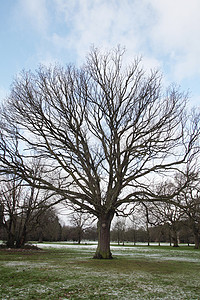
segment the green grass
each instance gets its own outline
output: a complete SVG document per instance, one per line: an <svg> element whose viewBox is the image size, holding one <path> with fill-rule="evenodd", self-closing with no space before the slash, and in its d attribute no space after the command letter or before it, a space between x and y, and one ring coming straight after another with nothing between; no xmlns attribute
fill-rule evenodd
<svg viewBox="0 0 200 300"><path fill-rule="evenodd" d="M200 299L200 290L199 286L200 278L200 250L195 250L191 247L180 247L177 249L170 247L131 247L133 248L122 247L121 249L113 247L114 260L94 260L92 257L94 250L82 245L82 248L52 249L47 249L40 251L34 250L25 250L20 252L9 250L0 250L0 299L92 299Z"/></svg>

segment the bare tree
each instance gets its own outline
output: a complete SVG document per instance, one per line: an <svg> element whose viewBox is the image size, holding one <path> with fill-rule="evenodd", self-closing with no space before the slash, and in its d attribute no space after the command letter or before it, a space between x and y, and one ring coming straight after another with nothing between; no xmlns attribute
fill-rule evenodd
<svg viewBox="0 0 200 300"><path fill-rule="evenodd" d="M114 225L112 230L113 238L113 239L117 240L118 244L119 245L120 245L120 241L124 246L125 239L126 223L126 219L121 217L120 218L118 217Z"/></svg>
<svg viewBox="0 0 200 300"><path fill-rule="evenodd" d="M194 175L194 180L191 182L189 186L183 190L182 190L180 194L176 196L175 200L177 204L181 209L183 213L183 220L187 221L185 222L191 229L194 237L195 247L197 249L199 249L200 245L200 181L199 172L197 172L195 177ZM186 175L183 174L177 178L177 181L179 181L180 186ZM199 169L199 167L197 161L195 163L196 168Z"/></svg>
<svg viewBox="0 0 200 300"><path fill-rule="evenodd" d="M32 240L38 240L39 242L43 242L43 240L48 241L57 241L61 239L61 235L62 229L60 222L55 209L47 206L46 209L45 209L38 211L34 211L33 214L34 221L30 225L28 237ZM35 226L30 226L33 225Z"/></svg>
<svg viewBox="0 0 200 300"><path fill-rule="evenodd" d="M90 214L86 213L85 213L79 209L80 210L75 210L75 211L71 213L70 220L72 224L76 229L77 235L78 244L80 244L83 237L84 231L88 228L90 228L95 220L94 219Z"/></svg>
<svg viewBox="0 0 200 300"><path fill-rule="evenodd" d="M5 229L6 229L7 235L7 246L10 247L14 247L16 241L17 227L18 223L19 215L21 212L22 201L21 200L22 194L22 190L21 181L17 181L15 177L15 176L12 178L7 178L7 181L2 184L1 183L0 197L0 201L2 212L2 224Z"/></svg>
<svg viewBox="0 0 200 300"><path fill-rule="evenodd" d="M155 194L152 180L162 175L171 176L173 170L181 170L181 166L186 160L190 152L197 134L195 130L190 136L185 128L186 124L185 107L187 95L179 92L175 86L171 86L165 94L162 90L161 75L156 71L152 71L147 74L140 65L140 60L136 58L130 66L125 67L123 61L124 50L118 48L110 52L103 54L96 49L92 49L84 66L78 69L72 66L49 68L41 67L36 73L24 72L15 81L10 95L2 112L0 152L1 156L0 171L6 173L13 172L31 184L34 176L34 185L49 190L98 218L98 245L94 258L112 258L110 247L110 226L115 213L120 211L124 204L131 204L142 200L151 201L172 199L179 191L173 191L173 194L159 195ZM33 175L27 160L33 155L41 159L46 171L45 176L39 178ZM14 132L22 143L17 152L13 150Z"/></svg>
<svg viewBox="0 0 200 300"><path fill-rule="evenodd" d="M129 228L128 229L129 232L131 233L134 244L135 245L136 245L137 239L137 230L141 224L141 217L137 212L137 210L135 214L130 214L129 217L130 224L131 224Z"/></svg>
<svg viewBox="0 0 200 300"><path fill-rule="evenodd" d="M169 229L170 237L170 245L172 239L173 245L174 247L178 247L179 242L179 238L180 222L182 220L184 213L182 209L177 205L176 205L169 203L156 203L152 209L154 209L153 216L154 214L154 225L167 225Z"/></svg>
<svg viewBox="0 0 200 300"><path fill-rule="evenodd" d="M195 248L198 249L199 249L200 245L200 190L198 186L198 189L194 190L189 189L185 195L185 201L186 205L185 212L187 216L189 221L189 225L192 230L194 236Z"/></svg>
<svg viewBox="0 0 200 300"><path fill-rule="evenodd" d="M9 175L1 177L0 192L0 204L2 217L1 218L1 222L7 233L7 247L15 247L19 248L24 246L27 241L27 235L33 228L37 226L37 218L43 214L50 204L49 199L49 193L43 190L35 188L34 184L27 186L25 182L21 179L20 179L15 175ZM39 177L40 167L32 164L32 171L36 172Z"/></svg>

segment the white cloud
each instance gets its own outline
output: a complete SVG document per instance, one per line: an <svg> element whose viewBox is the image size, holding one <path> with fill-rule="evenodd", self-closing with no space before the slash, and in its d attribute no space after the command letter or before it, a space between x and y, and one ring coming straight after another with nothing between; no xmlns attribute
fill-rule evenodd
<svg viewBox="0 0 200 300"><path fill-rule="evenodd" d="M17 4L15 13L17 17L19 22L21 21L24 26L24 22L29 25L31 23L32 27L39 31L41 33L45 33L47 29L48 25L48 13L46 0L19 0L18 4Z"/></svg>
<svg viewBox="0 0 200 300"><path fill-rule="evenodd" d="M18 0L18 18L23 18L23 26L25 21L31 23L44 37L44 42L41 48L41 53L42 60L46 62L58 60L62 61L63 52L65 58L71 60L72 54L76 57L76 63L82 62L89 49L92 44L103 49L115 47L119 44L126 47L127 51L127 56L129 60L138 55L142 55L145 67L150 68L159 67L168 73L168 78L172 81L178 81L195 76L199 76L200 70L200 39L198 39L200 26L200 17L199 19L200 4L200 0L108 0L55 0L51 1L45 0ZM44 45L46 40L48 46ZM48 48L52 45L52 49ZM50 24L51 21L55 22Z"/></svg>
<svg viewBox="0 0 200 300"><path fill-rule="evenodd" d="M152 27L151 32L152 43L156 54L159 52L169 56L173 63L172 71L175 79L180 80L186 77L190 77L194 75L200 75L200 60L199 56L200 50L200 41L199 37L200 23L199 13L200 9L200 0L170 0L166 1L158 0L149 0L157 16L157 23Z"/></svg>
<svg viewBox="0 0 200 300"><path fill-rule="evenodd" d="M71 6L70 4L63 0L55 0L57 7L57 13L59 13L61 18L65 17L66 26L69 30L66 36L59 36L54 34L53 39L55 43L55 38L60 41L63 46L67 45L75 49L80 58L83 58L88 50L91 44L100 47L114 47L120 44L128 49L132 57L137 54L138 54L144 42L144 35L143 31L148 30L148 25L153 22L152 14L152 10L148 8L145 1L129 1L125 0L119 1L114 0L108 1L104 0L84 1L73 1Z"/></svg>
<svg viewBox="0 0 200 300"><path fill-rule="evenodd" d="M199 17L200 4L199 0L189 0L191 1L183 0L170 0L166 1L150 0L151 5L155 9L158 21L154 29L155 38L163 42L161 46L168 48L176 47L180 49L180 48L188 46L188 39L194 42L194 35L198 33L199 31L200 20Z"/></svg>
<svg viewBox="0 0 200 300"><path fill-rule="evenodd" d="M57 11L65 19L66 27L69 29L66 35L53 34L52 40L64 48L70 47L76 51L80 59L84 58L91 44L102 47L113 47L119 44L126 47L131 57L138 54L142 54L149 66L158 66L167 65L173 80L181 81L183 78L192 76L199 74L200 66L200 60L199 56L200 50L200 39L198 39L200 26L200 17L199 19L200 4L200 0L142 0L138 1L120 0L95 0L91 1L85 0L70 1L60 0L55 0Z"/></svg>

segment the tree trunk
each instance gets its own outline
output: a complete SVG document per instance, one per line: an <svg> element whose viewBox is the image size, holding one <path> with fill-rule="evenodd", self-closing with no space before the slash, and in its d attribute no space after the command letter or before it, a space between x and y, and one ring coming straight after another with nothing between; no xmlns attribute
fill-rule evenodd
<svg viewBox="0 0 200 300"><path fill-rule="evenodd" d="M119 229L117 232L117 240L119 246L120 244L120 240Z"/></svg>
<svg viewBox="0 0 200 300"><path fill-rule="evenodd" d="M134 244L135 246L137 241L136 236L136 230L134 230L134 235L133 236L134 240Z"/></svg>
<svg viewBox="0 0 200 300"><path fill-rule="evenodd" d="M94 256L95 259L112 259L112 254L110 250L110 230L111 222L113 218L113 214L106 214L104 215L99 217L98 224L98 244L95 255Z"/></svg>
<svg viewBox="0 0 200 300"><path fill-rule="evenodd" d="M178 237L177 232L174 228L173 230L172 237L173 243L173 247L179 247L178 242Z"/></svg>
<svg viewBox="0 0 200 300"><path fill-rule="evenodd" d="M8 222L8 223L5 224L5 226L7 233L7 241L6 243L7 247L12 248L16 247L15 246L15 229L16 225L13 219L13 215Z"/></svg>
<svg viewBox="0 0 200 300"><path fill-rule="evenodd" d="M147 239L147 245L150 246L150 233L149 229L148 216L148 212L147 210L146 217L146 225Z"/></svg>
<svg viewBox="0 0 200 300"><path fill-rule="evenodd" d="M172 241L171 230L169 233L169 241L171 247L172 245Z"/></svg>
<svg viewBox="0 0 200 300"><path fill-rule="evenodd" d="M200 245L200 237L197 231L195 232L194 233L194 237L195 247L193 248L198 249L199 249Z"/></svg>
<svg viewBox="0 0 200 300"><path fill-rule="evenodd" d="M41 228L40 226L39 231L38 242L41 243L43 243L43 233Z"/></svg>
<svg viewBox="0 0 200 300"><path fill-rule="evenodd" d="M15 244L15 238L13 234L9 232L8 231L8 236L6 244L8 248L14 248Z"/></svg>
<svg viewBox="0 0 200 300"><path fill-rule="evenodd" d="M78 244L80 244L82 239L82 235L83 231L81 227L78 227Z"/></svg>
<svg viewBox="0 0 200 300"><path fill-rule="evenodd" d="M26 242L26 234L27 236L26 224L23 228L22 232L19 236L19 237L16 242L16 248L20 248L24 246Z"/></svg>

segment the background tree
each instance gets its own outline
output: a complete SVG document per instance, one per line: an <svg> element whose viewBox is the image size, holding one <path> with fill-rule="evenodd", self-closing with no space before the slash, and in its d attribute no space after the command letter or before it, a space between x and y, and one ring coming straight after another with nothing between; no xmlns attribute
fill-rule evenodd
<svg viewBox="0 0 200 300"><path fill-rule="evenodd" d="M90 226L89 228L87 227L84 232L84 239L87 240L94 241L98 240L97 229L97 227L93 225L94 226Z"/></svg>
<svg viewBox="0 0 200 300"><path fill-rule="evenodd" d="M147 205L150 203L147 203L147 204L143 202L144 203L141 203L142 208L141 206L141 208L144 222L144 227L146 231L147 235L147 242L148 246L150 246L150 242L151 238L150 233L150 227L152 224L150 220L150 209L151 211L150 205Z"/></svg>
<svg viewBox="0 0 200 300"><path fill-rule="evenodd" d="M91 227L94 221L94 219L90 214L86 213L85 213L79 209L77 210L76 208L71 214L70 219L70 223L75 227L77 235L77 240L79 245L80 244L84 234L84 232L86 229Z"/></svg>
<svg viewBox="0 0 200 300"><path fill-rule="evenodd" d="M0 198L1 208L2 221L1 221L3 226L6 230L7 234L7 246L10 247L14 247L17 239L17 229L19 221L19 216L21 213L23 200L20 198L24 197L22 195L22 190L21 181L16 180L16 179L15 175L13 178L7 178L7 181L1 182Z"/></svg>
<svg viewBox="0 0 200 300"><path fill-rule="evenodd" d="M196 172L196 176L194 176L194 179L187 188L184 189L180 194L176 196L175 200L181 209L183 213L183 221L184 219L186 225L191 229L194 237L195 247L197 249L199 249L200 245L200 183L199 172ZM186 175L182 174L182 176L178 177L177 180L178 180L180 185L181 185L183 180ZM198 170L198 164L196 160L195 165Z"/></svg>
<svg viewBox="0 0 200 300"><path fill-rule="evenodd" d="M137 230L141 224L141 220L139 215L137 213L135 214L130 214L129 218L130 224L130 225L127 229L127 234L129 238L127 239L134 242L134 245L136 245L137 239Z"/></svg>
<svg viewBox="0 0 200 300"><path fill-rule="evenodd" d="M70 235L71 231L71 226L65 225L63 225L61 229L61 240L63 241L67 241L71 240L71 233Z"/></svg>
<svg viewBox="0 0 200 300"><path fill-rule="evenodd" d="M151 227L150 230L151 241L158 242L159 247L161 244L161 242L168 242L169 234L169 229L166 225L166 224L164 225L159 225L155 226L157 225Z"/></svg>
<svg viewBox="0 0 200 300"><path fill-rule="evenodd" d="M29 235L28 236L30 240L36 240L40 242L47 241L57 241L61 240L61 234L62 230L60 222L55 209L52 208L47 206L46 209L41 210L37 212L35 212L34 217L34 227L32 226L33 224L30 224L31 227L29 231Z"/></svg>
<svg viewBox="0 0 200 300"><path fill-rule="evenodd" d="M179 242L179 238L180 222L182 219L184 213L179 206L174 205L170 203L161 203L158 205L157 203L155 206L155 211L157 215L157 220L159 219L161 222L161 219L164 226L166 223L169 229L170 237L170 244L172 239L173 245L174 247L178 247Z"/></svg>
<svg viewBox="0 0 200 300"><path fill-rule="evenodd" d="M110 226L115 213L120 211L124 204L131 204L137 201L151 201L161 200L166 201L179 192L178 190L162 195L155 194L155 189L151 181L161 175L170 176L175 169L179 171L186 160L190 152L197 135L197 130L190 133L185 129L188 123L185 114L185 107L187 95L179 92L175 86L168 88L165 94L162 89L161 76L157 71L152 71L147 74L140 65L140 60L136 59L127 68L123 62L124 49L118 48L108 53L102 54L96 49L92 49L88 56L84 65L78 69L70 65L64 69L60 67L50 68L41 67L36 73L24 72L14 81L11 93L2 111L0 153L0 170L4 173L14 173L21 178L31 184L41 187L78 206L98 218L98 246L94 258L111 258L110 243ZM33 175L32 170L28 163L31 155L40 157L45 168L45 176L41 178ZM13 146L13 135L14 131L22 145L16 153ZM188 183L184 181L183 186Z"/></svg>
<svg viewBox="0 0 200 300"><path fill-rule="evenodd" d="M1 220L1 222L7 233L7 247L15 247L19 248L24 246L24 245L27 240L27 234L37 226L36 218L45 212L45 210L50 206L49 198L50 194L48 192L35 187L34 185L28 186L22 179L18 179L16 175L10 175L8 176L1 177L0 194ZM33 167L32 171L34 171L37 176L41 176L41 167L34 163L32 166Z"/></svg>
<svg viewBox="0 0 200 300"><path fill-rule="evenodd" d="M122 218L118 217L112 229L112 240L113 240L117 241L118 245L121 243L124 245L125 239L126 223L126 219L121 217Z"/></svg>

